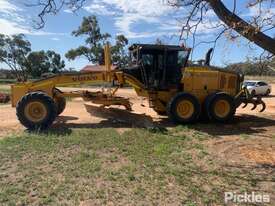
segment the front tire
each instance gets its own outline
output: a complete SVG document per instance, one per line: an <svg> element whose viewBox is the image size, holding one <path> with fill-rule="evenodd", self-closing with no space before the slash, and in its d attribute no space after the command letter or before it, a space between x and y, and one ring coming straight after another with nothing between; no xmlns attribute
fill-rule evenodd
<svg viewBox="0 0 275 206"><path fill-rule="evenodd" d="M54 101L51 97L46 94L42 92L31 92L22 97L22 98L18 103L16 108L16 112L18 119L21 123L22 125L31 130L41 129L42 130L48 128L54 121L57 115L57 109Z"/></svg>
<svg viewBox="0 0 275 206"><path fill-rule="evenodd" d="M186 124L196 122L198 119L201 111L201 107L198 99L194 96L188 93L179 93L171 99L167 107L167 113L169 117L173 122L182 124Z"/></svg>

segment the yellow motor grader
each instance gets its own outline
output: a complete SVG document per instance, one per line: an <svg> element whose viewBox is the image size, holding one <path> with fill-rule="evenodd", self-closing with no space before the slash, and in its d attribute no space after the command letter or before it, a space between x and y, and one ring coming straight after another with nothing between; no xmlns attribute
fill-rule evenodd
<svg viewBox="0 0 275 206"><path fill-rule="evenodd" d="M11 86L12 92L11 96L12 102L12 106L16 108L17 116L22 125L31 130L36 129L45 129L52 125L57 116L61 114L64 110L66 105L66 97L82 97L85 101L89 101L107 108L112 105L123 105L127 110L131 111L131 104L127 98L116 96L116 91L126 84L132 86L138 96L144 97L148 99L150 107L154 109L159 115L167 115L174 122L181 124L195 122L202 116L212 121L223 122L229 121L234 115L237 108L244 102L245 106L249 103L254 104L253 110L260 104L264 106L261 111L265 111L265 104L260 97L254 98L249 95L246 88L242 88L243 76L231 71L224 70L209 66L210 55L209 51L206 56L205 65L201 66L188 66L188 58L191 50L182 46L166 45L134 44L129 48L131 60L127 68L119 68L111 70L110 46L106 45L104 49L104 54L105 70L90 72L62 73L35 81L30 81L18 83ZM113 86L106 90L97 92L85 91L80 91L68 92L62 91L57 87L80 84L99 83L104 84L106 82Z"/></svg>

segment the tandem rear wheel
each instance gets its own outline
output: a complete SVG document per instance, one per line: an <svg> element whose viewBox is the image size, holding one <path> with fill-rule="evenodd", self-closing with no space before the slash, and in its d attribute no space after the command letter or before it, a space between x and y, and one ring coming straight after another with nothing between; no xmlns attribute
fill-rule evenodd
<svg viewBox="0 0 275 206"><path fill-rule="evenodd" d="M221 92L222 93L215 93L208 96L205 100L203 107L204 112L208 119L217 122L225 123L233 119L234 116L236 112L236 108L234 98L229 95L225 93Z"/></svg>
<svg viewBox="0 0 275 206"><path fill-rule="evenodd" d="M201 106L199 101L196 97L191 94L183 92L174 96L170 101L167 106L167 113L169 117L173 122L182 124L186 124L195 122L198 120L201 110Z"/></svg>
<svg viewBox="0 0 275 206"><path fill-rule="evenodd" d="M169 117L173 122L182 124L195 123L199 118L203 120L225 123L231 120L235 116L236 108L234 98L229 95L225 93L214 93L207 96L202 106L198 99L193 95L189 93L182 92L174 96L170 101L167 106L167 113Z"/></svg>

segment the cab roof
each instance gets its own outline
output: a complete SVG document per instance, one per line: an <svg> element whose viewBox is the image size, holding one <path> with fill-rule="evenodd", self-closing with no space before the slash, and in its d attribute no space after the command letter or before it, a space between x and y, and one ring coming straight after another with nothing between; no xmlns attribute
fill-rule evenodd
<svg viewBox="0 0 275 206"><path fill-rule="evenodd" d="M162 50L179 51L185 51L190 50L190 49L183 46L173 45L165 45L149 44L133 44L133 45L129 47L130 52L131 51L137 49L154 50Z"/></svg>
<svg viewBox="0 0 275 206"><path fill-rule="evenodd" d="M255 80L246 80L243 82L253 82L254 83L263 82L265 81Z"/></svg>

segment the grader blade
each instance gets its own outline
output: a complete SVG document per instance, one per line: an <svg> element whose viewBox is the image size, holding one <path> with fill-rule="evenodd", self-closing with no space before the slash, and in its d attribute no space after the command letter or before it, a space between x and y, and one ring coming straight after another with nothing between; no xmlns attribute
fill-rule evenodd
<svg viewBox="0 0 275 206"><path fill-rule="evenodd" d="M266 105L264 101L263 101L261 97L257 97L257 99L256 100L252 99L256 102L253 103L256 105L255 109L258 105L262 105L262 109L258 112L262 112L265 111L266 107Z"/></svg>
<svg viewBox="0 0 275 206"><path fill-rule="evenodd" d="M257 105L256 103L252 103L253 105L253 107L251 109L252 111L256 109Z"/></svg>
<svg viewBox="0 0 275 206"><path fill-rule="evenodd" d="M243 105L242 108L246 108L248 104L249 103L244 103L244 107Z"/></svg>
<svg viewBox="0 0 275 206"><path fill-rule="evenodd" d="M258 112L264 112L266 108L266 106L265 102L262 101L261 103L262 105L262 109Z"/></svg>
<svg viewBox="0 0 275 206"><path fill-rule="evenodd" d="M251 109L252 111L256 109L259 106L257 105L262 105L262 107L260 111L258 112L262 112L265 111L266 107L266 105L264 101L263 101L261 97L253 98L242 97L241 99L241 103L245 104L242 107L242 108L246 108L248 104L253 104L253 107Z"/></svg>

